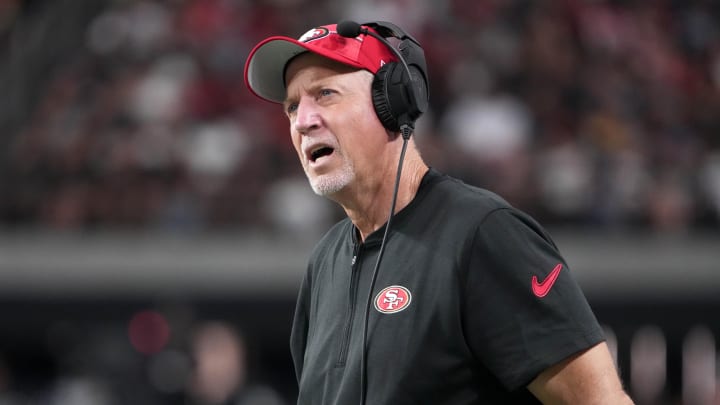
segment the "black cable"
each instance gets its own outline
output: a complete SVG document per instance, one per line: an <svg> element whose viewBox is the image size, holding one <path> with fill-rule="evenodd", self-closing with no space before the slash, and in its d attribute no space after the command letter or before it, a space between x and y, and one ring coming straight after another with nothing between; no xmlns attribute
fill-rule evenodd
<svg viewBox="0 0 720 405"><path fill-rule="evenodd" d="M386 243L395 209L398 192L401 178L402 168L406 151L407 145L413 130L411 126L406 124L401 126L401 130L403 139L403 143L398 165L394 189L390 210L377 259L372 274L365 309L365 313L363 325L361 353L360 396L360 405L365 405L367 384L366 376L367 370L367 353L366 349L368 329L370 305L373 297L373 291L381 261L383 256Z"/></svg>

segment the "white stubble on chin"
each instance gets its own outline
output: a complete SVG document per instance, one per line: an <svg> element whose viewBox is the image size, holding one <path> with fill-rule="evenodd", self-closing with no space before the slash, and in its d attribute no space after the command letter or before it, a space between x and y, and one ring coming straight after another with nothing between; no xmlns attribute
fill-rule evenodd
<svg viewBox="0 0 720 405"><path fill-rule="evenodd" d="M341 190L352 182L355 177L355 172L351 163L343 157L343 163L341 167L335 170L325 174L313 176L306 172L311 187L316 194L322 196L326 196L331 195Z"/></svg>

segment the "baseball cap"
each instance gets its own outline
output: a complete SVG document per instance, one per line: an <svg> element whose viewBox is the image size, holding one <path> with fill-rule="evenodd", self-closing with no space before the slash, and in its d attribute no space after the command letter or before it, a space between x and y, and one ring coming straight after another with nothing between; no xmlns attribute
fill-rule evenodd
<svg viewBox="0 0 720 405"><path fill-rule="evenodd" d="M244 71L245 83L254 94L263 99L273 102L282 103L286 96L286 87L284 75L286 66L290 60L301 53L309 51L344 64L375 73L386 63L399 60L385 44L370 35L360 35L354 38L350 38L339 35L336 30L337 24L331 24L310 29L297 40L286 36L272 36L258 43L251 51L247 60Z"/></svg>

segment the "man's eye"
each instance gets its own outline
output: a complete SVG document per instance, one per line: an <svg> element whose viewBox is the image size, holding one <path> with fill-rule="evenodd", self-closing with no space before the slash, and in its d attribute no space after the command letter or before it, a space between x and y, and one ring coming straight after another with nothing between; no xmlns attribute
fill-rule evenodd
<svg viewBox="0 0 720 405"><path fill-rule="evenodd" d="M321 89L319 92L320 96L328 96L332 94L333 92L332 90L326 89Z"/></svg>
<svg viewBox="0 0 720 405"><path fill-rule="evenodd" d="M293 113L297 110L298 106L298 103L289 103L286 108L286 113L289 114Z"/></svg>

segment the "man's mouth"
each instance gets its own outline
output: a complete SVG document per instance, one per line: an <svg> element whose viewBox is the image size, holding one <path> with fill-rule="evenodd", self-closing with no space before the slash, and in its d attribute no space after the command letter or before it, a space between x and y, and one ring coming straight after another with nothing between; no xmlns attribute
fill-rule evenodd
<svg viewBox="0 0 720 405"><path fill-rule="evenodd" d="M324 146L319 148L312 151L310 155L310 160L311 162L315 162L322 157L330 155L334 152L333 148L326 146Z"/></svg>

